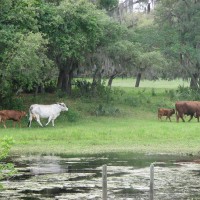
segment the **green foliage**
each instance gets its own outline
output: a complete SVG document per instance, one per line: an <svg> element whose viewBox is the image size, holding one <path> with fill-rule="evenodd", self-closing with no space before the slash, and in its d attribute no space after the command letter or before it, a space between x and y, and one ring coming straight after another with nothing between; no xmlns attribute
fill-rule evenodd
<svg viewBox="0 0 200 200"><path fill-rule="evenodd" d="M24 104L24 100L22 98L18 97L10 96L8 96L4 98L3 101L2 103L1 101L0 109L4 109L19 110L23 110L25 109Z"/></svg>
<svg viewBox="0 0 200 200"><path fill-rule="evenodd" d="M97 108L96 108L94 112L96 116L115 116L119 115L120 112L118 108L116 108L112 105L108 104L109 105L105 105L99 104Z"/></svg>
<svg viewBox="0 0 200 200"><path fill-rule="evenodd" d="M199 29L200 25L199 21L200 13L200 2L192 0L185 1L179 0L173 1L175 0L161 0L158 4L156 11L156 23L158 24L160 33L163 37L162 41L163 45L163 51L168 58L176 59L177 62L179 62L179 65L174 66L173 75L174 71L178 72L176 76L186 78L191 78L191 84L190 86L194 88L198 88L198 83L200 75L199 72L199 59L200 61L199 52Z"/></svg>
<svg viewBox="0 0 200 200"><path fill-rule="evenodd" d="M7 158L9 153L10 149L14 142L12 138L10 137L5 137L1 139L0 140L0 162L1 160L0 167L0 180L5 179L7 179L13 176L17 172L12 163L4 163L3 160ZM2 189L2 185L0 185L1 190Z"/></svg>
<svg viewBox="0 0 200 200"><path fill-rule="evenodd" d="M14 142L12 138L10 137L5 137L1 139L0 140L0 160L5 159L7 157L11 147L12 146Z"/></svg>
<svg viewBox="0 0 200 200"><path fill-rule="evenodd" d="M193 100L200 101L200 93L199 89L191 89L193 88L179 86L176 92L177 98L180 100Z"/></svg>
<svg viewBox="0 0 200 200"><path fill-rule="evenodd" d="M176 97L175 90L165 90L166 94L168 94L170 98L170 100L174 100Z"/></svg>
<svg viewBox="0 0 200 200"><path fill-rule="evenodd" d="M154 88L152 88L152 89L151 93L152 91L152 96L156 96L156 93Z"/></svg>
<svg viewBox="0 0 200 200"><path fill-rule="evenodd" d="M112 90L108 87L103 84L93 83L90 82L85 80L76 80L74 84L75 84L75 88L74 95L76 96L90 98L99 98L108 102L112 99Z"/></svg>
<svg viewBox="0 0 200 200"><path fill-rule="evenodd" d="M99 7L102 9L105 8L103 9L109 10L118 5L119 0L98 0Z"/></svg>
<svg viewBox="0 0 200 200"><path fill-rule="evenodd" d="M72 108L70 108L67 113L66 116L67 114L67 120L70 122L77 122L80 118L80 116L77 111L76 111Z"/></svg>
<svg viewBox="0 0 200 200"><path fill-rule="evenodd" d="M61 99L67 97L67 96L66 92L60 89L59 88L56 92L56 96Z"/></svg>

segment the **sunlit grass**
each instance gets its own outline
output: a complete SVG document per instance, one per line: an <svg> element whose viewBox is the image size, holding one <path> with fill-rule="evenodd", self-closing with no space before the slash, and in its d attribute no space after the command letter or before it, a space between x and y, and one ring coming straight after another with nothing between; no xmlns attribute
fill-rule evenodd
<svg viewBox="0 0 200 200"><path fill-rule="evenodd" d="M154 81L146 80L141 80L140 84L140 88L155 88L172 89L179 87L177 86L182 86L186 87L189 86L189 82L181 79L177 79L175 80L169 80L171 81L165 80L158 80ZM115 87L130 87L134 88L136 80L134 79L128 78L120 79L122 78L117 78L113 80L113 82L112 86Z"/></svg>

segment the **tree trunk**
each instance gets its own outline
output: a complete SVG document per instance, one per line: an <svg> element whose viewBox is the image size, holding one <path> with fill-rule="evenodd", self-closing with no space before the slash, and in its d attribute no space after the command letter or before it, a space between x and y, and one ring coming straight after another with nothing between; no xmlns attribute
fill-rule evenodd
<svg viewBox="0 0 200 200"><path fill-rule="evenodd" d="M190 82L190 88L194 89L198 89L198 73L197 75L196 73L192 75Z"/></svg>
<svg viewBox="0 0 200 200"><path fill-rule="evenodd" d="M58 88L70 95L71 93L72 86L71 82L73 78L73 70L68 71L67 69L60 69L57 83L57 88Z"/></svg>
<svg viewBox="0 0 200 200"><path fill-rule="evenodd" d="M103 69L102 71L100 67L97 67L93 75L93 80L92 85L100 84L99 85L101 84Z"/></svg>
<svg viewBox="0 0 200 200"><path fill-rule="evenodd" d="M141 74L142 76L141 72L138 72L136 80L135 87L139 87L140 82L141 78Z"/></svg>
<svg viewBox="0 0 200 200"><path fill-rule="evenodd" d="M112 85L112 83L114 79L114 78L118 77L116 76L120 74L116 71L118 70L115 70L112 75L109 76L108 85L110 88Z"/></svg>
<svg viewBox="0 0 200 200"><path fill-rule="evenodd" d="M150 7L150 3L148 3L147 8L147 13L150 13L151 8Z"/></svg>
<svg viewBox="0 0 200 200"><path fill-rule="evenodd" d="M114 75L113 75L109 77L108 83L108 87L111 87L112 86L112 82L115 77Z"/></svg>

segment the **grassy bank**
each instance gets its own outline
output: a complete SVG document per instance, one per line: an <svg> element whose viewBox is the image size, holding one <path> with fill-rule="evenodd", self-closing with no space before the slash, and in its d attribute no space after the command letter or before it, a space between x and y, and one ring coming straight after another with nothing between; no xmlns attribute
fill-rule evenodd
<svg viewBox="0 0 200 200"><path fill-rule="evenodd" d="M176 100L176 95L165 88L136 88L122 87L111 94L113 99L108 102L104 100L79 98L69 98L65 97L59 98L55 95L34 97L30 96L23 96L27 110L30 103L47 103L59 101L63 101L69 106L69 113L62 113L55 122L55 127L50 126L41 129L35 121L31 128L26 128L27 118L23 122L23 128L10 128L6 129L0 128L1 136L12 136L16 142L12 148L12 154L41 153L45 153L50 154L54 153L65 154L84 154L93 153L116 152L131 152L154 153L181 153L198 154L200 138L199 129L199 123L194 119L189 123L176 123L174 114L171 123L163 118L163 122L157 121L157 107L173 107ZM122 85L130 84L122 82ZM12 126L9 122L8 126Z"/></svg>

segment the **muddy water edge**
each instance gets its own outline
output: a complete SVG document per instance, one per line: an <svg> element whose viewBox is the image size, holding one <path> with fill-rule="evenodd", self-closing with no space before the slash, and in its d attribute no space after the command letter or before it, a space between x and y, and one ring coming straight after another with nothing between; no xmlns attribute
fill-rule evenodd
<svg viewBox="0 0 200 200"><path fill-rule="evenodd" d="M27 200L47 200L54 199L58 200L83 199L102 199L102 166L107 164L107 173L108 199L140 199L149 200L150 171L149 167L151 163L154 163L155 178L154 187L154 199L159 200L181 200L185 199L189 200L200 199L200 157L175 155L156 154L158 155L147 154L121 153L111 153L109 154L87 155L83 156L55 155L38 155L14 156L7 161L14 163L18 171L16 175L8 180L1 181L5 190L0 190L0 199Z"/></svg>

